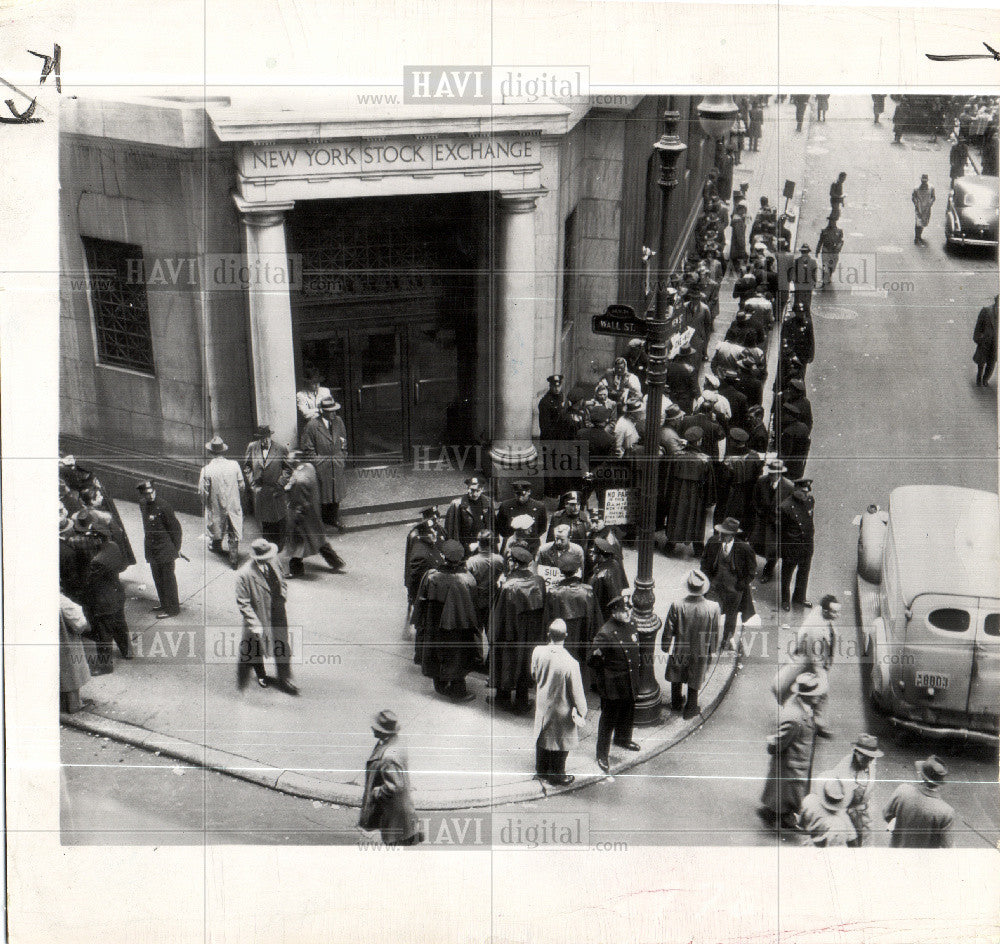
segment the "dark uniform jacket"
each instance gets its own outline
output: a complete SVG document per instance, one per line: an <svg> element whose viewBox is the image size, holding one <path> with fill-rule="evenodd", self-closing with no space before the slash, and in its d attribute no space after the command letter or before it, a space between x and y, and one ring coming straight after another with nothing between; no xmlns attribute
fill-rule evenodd
<svg viewBox="0 0 1000 944"><path fill-rule="evenodd" d="M812 552L814 547L814 514L815 498L807 493L801 501L794 494L781 503L780 509L781 544L783 552L785 547L798 553L805 551Z"/></svg>
<svg viewBox="0 0 1000 944"><path fill-rule="evenodd" d="M598 693L602 699L634 701L639 691L640 679L640 659L637 633L633 623L625 624L610 618L594 636L588 662L593 672Z"/></svg>
<svg viewBox="0 0 1000 944"><path fill-rule="evenodd" d="M477 542L479 531L483 529L493 530L495 524L492 504L484 493L475 503L466 495L453 500L447 510L445 521L445 530L448 539L460 541L467 556L470 552L469 545Z"/></svg>
<svg viewBox="0 0 1000 944"><path fill-rule="evenodd" d="M503 538L509 537L514 531L512 524L514 518L524 515L530 515L535 522L532 536L539 539L546 533L548 518L547 512L543 503L530 497L526 504L512 498L500 503L496 518L496 524L499 535Z"/></svg>
<svg viewBox="0 0 1000 944"><path fill-rule="evenodd" d="M562 394L555 394L549 390L540 400L538 406L540 437L544 440L558 440L564 438L565 425L564 418L566 402Z"/></svg>
<svg viewBox="0 0 1000 944"><path fill-rule="evenodd" d="M554 529L561 524L569 525L570 530L569 541L579 546L586 551L588 545L589 529L588 523L581 512L574 516L569 516L564 510L554 512L549 525L546 541L554 540Z"/></svg>
<svg viewBox="0 0 1000 944"><path fill-rule="evenodd" d="M792 350L804 364L810 363L814 360L815 350L814 331L811 319L790 315L785 318L782 327L782 342L790 345Z"/></svg>
<svg viewBox="0 0 1000 944"><path fill-rule="evenodd" d="M164 563L175 560L179 554L182 538L181 527L173 511L163 499L158 497L153 501L142 500L140 504L145 534L144 549L146 562Z"/></svg>

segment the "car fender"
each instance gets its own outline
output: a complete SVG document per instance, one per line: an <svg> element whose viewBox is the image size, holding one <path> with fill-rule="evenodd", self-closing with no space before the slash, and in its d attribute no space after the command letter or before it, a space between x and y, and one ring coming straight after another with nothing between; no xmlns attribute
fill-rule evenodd
<svg viewBox="0 0 1000 944"><path fill-rule="evenodd" d="M864 580L876 585L881 584L882 555L888 523L888 516L875 504L870 504L864 513L855 520L859 527L859 533L857 559L857 571Z"/></svg>

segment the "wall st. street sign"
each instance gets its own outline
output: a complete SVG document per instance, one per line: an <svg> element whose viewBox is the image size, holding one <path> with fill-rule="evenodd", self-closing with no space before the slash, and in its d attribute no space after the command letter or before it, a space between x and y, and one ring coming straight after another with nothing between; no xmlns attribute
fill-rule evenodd
<svg viewBox="0 0 1000 944"><path fill-rule="evenodd" d="M603 314L592 316L592 331L596 334L627 337L631 338L636 337L645 338L647 331L647 323L637 318L634 309L626 305L610 305Z"/></svg>

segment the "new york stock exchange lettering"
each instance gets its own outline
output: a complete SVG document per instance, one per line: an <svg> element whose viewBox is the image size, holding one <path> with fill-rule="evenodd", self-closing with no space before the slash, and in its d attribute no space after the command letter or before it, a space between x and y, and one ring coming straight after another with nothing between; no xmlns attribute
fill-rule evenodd
<svg viewBox="0 0 1000 944"><path fill-rule="evenodd" d="M320 144L249 146L242 150L240 164L243 177L291 177L317 175L341 175L383 173L407 173L532 166L540 162L540 141L535 135L510 135L478 138L444 138L433 140L351 141Z"/></svg>

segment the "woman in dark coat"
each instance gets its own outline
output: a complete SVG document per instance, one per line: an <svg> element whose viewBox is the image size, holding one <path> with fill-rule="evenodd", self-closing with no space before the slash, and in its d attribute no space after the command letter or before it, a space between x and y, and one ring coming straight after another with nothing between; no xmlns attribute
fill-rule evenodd
<svg viewBox="0 0 1000 944"><path fill-rule="evenodd" d="M667 513L664 527L667 553L671 553L677 543L691 543L696 553L700 555L704 547L704 538L709 508L716 502L716 494L713 462L699 449L703 434L701 427L692 425L684 434L688 444L686 452L672 461L670 480L667 489Z"/></svg>
<svg viewBox="0 0 1000 944"><path fill-rule="evenodd" d="M412 620L417 629L417 636L414 661L419 664L424 675L433 679L435 692L459 701L468 701L474 697L467 689L465 678L471 670L479 649L479 620L475 605L477 586L474 576L468 571L464 562L464 549L458 541L446 541L442 549L444 562L427 571L421 582L413 608Z"/></svg>
<svg viewBox="0 0 1000 944"><path fill-rule="evenodd" d="M974 331L973 339L977 346L973 359L977 366L976 386L987 386L992 375L997 359L998 300L996 296L992 306L985 306L980 310Z"/></svg>

